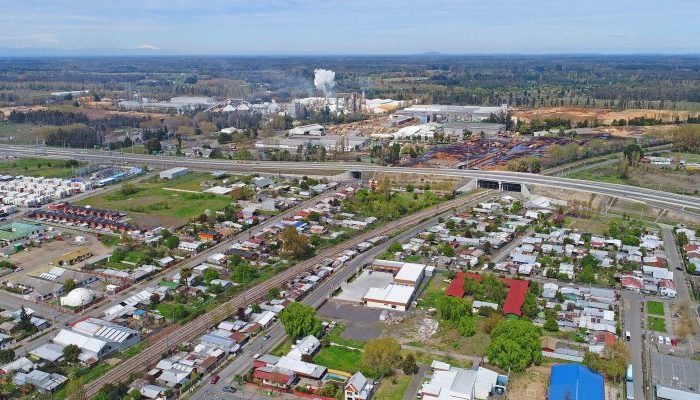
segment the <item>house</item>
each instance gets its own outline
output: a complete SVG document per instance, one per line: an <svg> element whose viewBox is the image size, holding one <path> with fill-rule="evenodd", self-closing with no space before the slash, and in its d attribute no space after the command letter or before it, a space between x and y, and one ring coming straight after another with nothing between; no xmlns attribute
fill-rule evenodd
<svg viewBox="0 0 700 400"><path fill-rule="evenodd" d="M659 294L666 297L671 298L675 298L677 295L677 290L674 281L667 279L661 279L658 284L659 288Z"/></svg>
<svg viewBox="0 0 700 400"><path fill-rule="evenodd" d="M320 341L313 335L309 335L297 341L296 345L292 346L292 349L289 351L288 356L301 360L311 360L316 352L320 349L321 345Z"/></svg>
<svg viewBox="0 0 700 400"><path fill-rule="evenodd" d="M65 376L55 373L49 373L36 369L26 374L19 371L13 378L13 382L18 385L30 384L34 386L40 391L52 393L61 385L68 380Z"/></svg>
<svg viewBox="0 0 700 400"><path fill-rule="evenodd" d="M505 316L512 315L518 317L522 315L521 309L528 291L528 281L508 278L498 278L509 287L503 307L503 312ZM463 298L465 293L464 288L464 282L465 276L480 282L482 278L481 274L458 272L444 293L448 296Z"/></svg>
<svg viewBox="0 0 700 400"><path fill-rule="evenodd" d="M212 230L203 230L198 233L198 238L199 236L200 241L206 242L207 241L219 241L222 239L222 235L218 231Z"/></svg>
<svg viewBox="0 0 700 400"><path fill-rule="evenodd" d="M453 367L449 364L441 362L434 361L431 365L433 372L431 379L423 385L419 392L423 399L428 400L484 400L488 398L496 385L498 377L498 374L494 371L481 367L476 370Z"/></svg>
<svg viewBox="0 0 700 400"><path fill-rule="evenodd" d="M360 372L356 372L346 383L344 389L344 396L345 400L369 400L373 394L374 386L372 382L368 381L366 377Z"/></svg>
<svg viewBox="0 0 700 400"><path fill-rule="evenodd" d="M178 246L178 249L184 251L191 253L196 253L200 250L203 245L203 242L199 241L181 241Z"/></svg>
<svg viewBox="0 0 700 400"><path fill-rule="evenodd" d="M595 372L580 364L564 364L552 366L551 371L548 393L548 400L605 400L604 383L603 376Z"/></svg>
<svg viewBox="0 0 700 400"><path fill-rule="evenodd" d="M292 384L296 379L296 374L292 371L287 369L274 367L264 367L260 367L255 369L253 373L253 379L259 379L262 383L264 385L286 389L290 388Z"/></svg>

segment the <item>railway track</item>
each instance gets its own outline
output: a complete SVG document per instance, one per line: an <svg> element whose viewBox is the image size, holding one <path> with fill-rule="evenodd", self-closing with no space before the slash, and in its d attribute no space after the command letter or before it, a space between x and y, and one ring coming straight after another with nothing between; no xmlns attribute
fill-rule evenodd
<svg viewBox="0 0 700 400"><path fill-rule="evenodd" d="M301 274L313 269L323 260L338 254L370 238L389 234L402 228L416 224L422 220L438 214L442 211L457 207L467 202L477 201L490 195L492 191L486 191L470 196L461 196L402 218L358 235L338 245L323 251L319 254L292 267L245 291L203 315L160 336L158 342L151 344L137 355L121 363L104 375L92 382L85 385L85 393L88 398L94 397L101 388L107 384L125 381L132 373L145 370L156 363L173 348L182 343L188 342L205 333L214 325L231 316L238 307L245 307L250 303L264 298L270 289L279 287Z"/></svg>

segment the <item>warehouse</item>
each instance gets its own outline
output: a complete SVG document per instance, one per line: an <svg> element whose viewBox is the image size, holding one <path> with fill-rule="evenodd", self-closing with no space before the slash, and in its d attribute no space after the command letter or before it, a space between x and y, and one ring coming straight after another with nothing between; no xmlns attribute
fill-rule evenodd
<svg viewBox="0 0 700 400"><path fill-rule="evenodd" d="M409 286L394 284L390 284L383 288L370 288L362 299L363 303L372 308L381 308L402 311L406 311L412 301L415 290L414 286Z"/></svg>
<svg viewBox="0 0 700 400"><path fill-rule="evenodd" d="M393 282L394 284L418 287L422 281L425 275L426 265L422 264L404 262L385 260L374 260L370 266L372 270L392 273L394 276Z"/></svg>
<svg viewBox="0 0 700 400"><path fill-rule="evenodd" d="M369 142L369 138L353 135L329 135L325 136L306 136L284 137L260 140L255 144L255 148L262 149L297 150L299 146L308 147L316 147L321 146L330 151L354 151L364 148Z"/></svg>
<svg viewBox="0 0 700 400"><path fill-rule="evenodd" d="M312 124L306 125L296 127L289 130L288 132L290 136L321 136L325 135L325 127L319 124Z"/></svg>
<svg viewBox="0 0 700 400"><path fill-rule="evenodd" d="M0 252L4 255L12 254L27 245L32 240L38 238L43 235L45 230L43 225L26 222L16 221L0 226Z"/></svg>
<svg viewBox="0 0 700 400"><path fill-rule="evenodd" d="M161 171L159 175L160 179L174 179L178 177L183 176L189 173L191 171L187 168L183 167L177 167L175 168L170 169L163 171Z"/></svg>

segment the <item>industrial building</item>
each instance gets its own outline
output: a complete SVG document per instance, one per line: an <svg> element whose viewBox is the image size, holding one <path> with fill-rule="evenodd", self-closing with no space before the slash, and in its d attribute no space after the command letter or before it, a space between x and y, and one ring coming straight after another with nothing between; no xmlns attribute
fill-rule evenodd
<svg viewBox="0 0 700 400"><path fill-rule="evenodd" d="M159 175L160 179L174 179L178 177L183 176L189 173L191 171L187 168L183 167L177 167L175 168L170 169L163 171L161 171Z"/></svg>
<svg viewBox="0 0 700 400"><path fill-rule="evenodd" d="M355 151L361 149L369 143L369 138L365 137L350 135L327 135L325 136L302 136L282 137L270 139L264 139L256 142L255 147L259 149L274 149L296 151L300 146L307 147L314 147L321 146L330 151Z"/></svg>
<svg viewBox="0 0 700 400"><path fill-rule="evenodd" d="M396 114L405 115L409 115L416 118L425 123L430 122L460 121L471 122L476 122L488 120L493 115L507 114L508 108L507 103L500 106L493 107L485 106L466 106L444 105L415 105L396 112Z"/></svg>
<svg viewBox="0 0 700 400"><path fill-rule="evenodd" d="M362 298L362 302L369 307L380 308L402 311L406 311L413 299L416 290L426 275L426 269L432 271L433 267L428 267L424 264L408 263L383 260L374 260L368 268L375 271L388 272L393 275L393 282L383 287L373 287L368 290Z"/></svg>
<svg viewBox="0 0 700 400"><path fill-rule="evenodd" d="M31 241L41 237L45 231L44 225L27 222L16 221L6 224L0 226L0 254L6 256L14 253L22 249Z"/></svg>
<svg viewBox="0 0 700 400"><path fill-rule="evenodd" d="M288 132L290 136L324 136L326 132L324 127L319 124L311 124L309 125L304 125L292 128Z"/></svg>

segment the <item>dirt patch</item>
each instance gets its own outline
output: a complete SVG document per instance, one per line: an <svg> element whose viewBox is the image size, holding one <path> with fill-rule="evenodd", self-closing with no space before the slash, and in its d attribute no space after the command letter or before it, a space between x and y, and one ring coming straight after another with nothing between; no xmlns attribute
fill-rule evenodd
<svg viewBox="0 0 700 400"><path fill-rule="evenodd" d="M540 400L546 398L548 385L550 374L551 365L542 365L538 366L532 366L523 372L513 374L509 382L506 399L525 400Z"/></svg>
<svg viewBox="0 0 700 400"><path fill-rule="evenodd" d="M513 116L526 122L530 122L537 119L558 118L580 122L587 120L590 122L597 120L604 124L610 124L614 120L618 120L623 119L628 120L641 117L659 119L665 122L673 122L677 117L681 120L686 120L689 115L696 115L696 113L685 111L661 110L637 109L630 109L621 111L601 108L565 107L544 107L546 108L526 109L527 108L514 109Z"/></svg>

